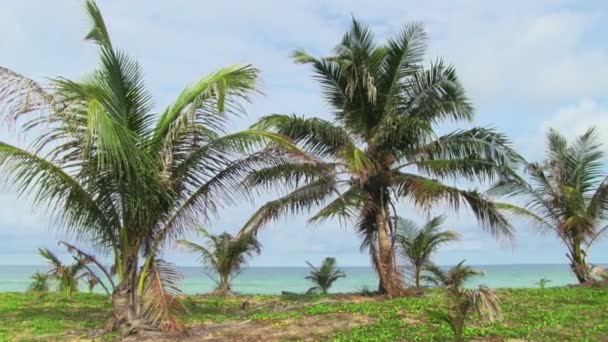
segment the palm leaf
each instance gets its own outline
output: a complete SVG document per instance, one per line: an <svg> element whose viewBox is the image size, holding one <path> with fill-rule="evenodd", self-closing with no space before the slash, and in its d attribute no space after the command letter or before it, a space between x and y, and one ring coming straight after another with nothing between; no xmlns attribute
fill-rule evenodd
<svg viewBox="0 0 608 342"><path fill-rule="evenodd" d="M183 331L185 328L180 318L188 311L181 301L182 297L182 293L179 286L182 276L176 271L175 266L160 259L156 259L151 268L146 281L146 286L143 299L143 315L154 325L165 331Z"/></svg>

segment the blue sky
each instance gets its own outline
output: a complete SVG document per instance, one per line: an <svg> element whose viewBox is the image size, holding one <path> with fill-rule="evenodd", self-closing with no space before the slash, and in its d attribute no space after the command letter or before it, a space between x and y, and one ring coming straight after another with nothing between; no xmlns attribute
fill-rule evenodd
<svg viewBox="0 0 608 342"><path fill-rule="evenodd" d="M411 21L423 21L430 35L429 60L441 56L456 67L476 107L476 125L492 126L508 134L523 154L530 159L541 158L544 146L543 136L548 127L555 127L571 137L596 124L608 149L608 50L605 43L608 6L604 1L512 1L504 2L464 0L460 1L277 1L139 1L99 0L100 4L115 43L140 61L158 108L162 108L187 84L218 67L233 63L252 63L263 71L260 86L264 94L256 97L248 109L249 117L235 124L235 128L242 128L266 113L294 113L327 117L328 109L324 103L307 67L293 64L288 57L293 48L304 48L316 55L327 54L347 27L351 14L373 27L379 38L395 33L402 25ZM81 39L89 28L79 0L21 0L0 2L0 64L40 81L54 76L79 77L96 66L96 49ZM263 254L252 262L252 266L304 266L305 259L315 262L326 256L335 256L342 265L368 265L368 256L359 252L357 237L350 229L331 222L308 228L302 216L288 218L271 225L262 234ZM526 222L516 221L517 239L511 243L497 242L480 228L467 212L450 213L447 226L462 232L463 239L439 252L436 262L452 264L464 259L473 264L538 263L564 263L564 251L552 235L538 235ZM55 240L64 237L61 230L50 230L48 217L31 209L27 199L18 199L10 189L0 189L0 264L40 264L35 248L46 247L59 251ZM244 202L236 208L226 208L209 227L215 231L235 231L256 208ZM195 258L171 246L166 252L166 258L181 265L195 265ZM591 249L591 261L608 263L608 238ZM420 213L404 204L399 211L418 220L426 218L427 213ZM0 140L16 141L3 126L0 130ZM439 207L435 213L446 211Z"/></svg>

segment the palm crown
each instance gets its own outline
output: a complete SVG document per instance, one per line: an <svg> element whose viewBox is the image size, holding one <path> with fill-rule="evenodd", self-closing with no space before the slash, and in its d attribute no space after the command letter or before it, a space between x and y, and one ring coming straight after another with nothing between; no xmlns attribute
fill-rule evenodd
<svg viewBox="0 0 608 342"><path fill-rule="evenodd" d="M353 19L351 27L329 57L315 58L301 50L294 52L294 61L313 65L315 79L320 83L324 97L333 109L333 120L276 114L263 117L254 127L280 133L293 139L309 156L296 158L290 162L254 172L248 179L248 186L274 187L282 183L291 186L292 192L261 207L245 228L256 230L268 221L291 212L297 212L318 206L323 206L309 221L316 222L331 218L347 219L356 222L356 230L363 236L362 249L370 250L373 265L378 269L383 289L396 294L400 286L396 280L391 239L395 229L390 213L400 200L410 200L417 205L430 206L443 202L455 208L465 202L480 221L495 234L511 236L511 227L490 201L476 191L464 190L442 183L445 179L491 180L509 173L510 167L518 158L503 135L487 128L473 128L438 136L434 129L436 124L446 121L470 121L473 116L473 109L453 68L440 60L425 67L422 62L426 48L426 35L420 24L406 25L399 34L382 44L376 43L370 30Z"/></svg>

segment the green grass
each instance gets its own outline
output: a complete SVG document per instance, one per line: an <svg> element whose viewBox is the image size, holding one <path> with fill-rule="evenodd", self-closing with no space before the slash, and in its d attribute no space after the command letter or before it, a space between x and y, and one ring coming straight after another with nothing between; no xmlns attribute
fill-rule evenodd
<svg viewBox="0 0 608 342"><path fill-rule="evenodd" d="M367 300L363 297L327 295L303 296L274 296L262 295L224 298L195 296L188 297L185 302L191 313L187 318L187 324L192 327L230 321L248 321L250 333L255 333L255 329L274 329L285 332L294 329L295 336L285 335L279 339L297 340L297 325L306 325L307 319L336 320L336 328L322 334L315 335L316 324L306 327L306 338L322 340L327 336L333 341L440 341L449 339L451 335L447 326L431 320L427 315L428 310L440 308L442 301L441 292L434 291L422 298L403 298L391 300L373 299ZM497 336L507 339L520 339L536 341L608 341L608 290L585 288L548 288L543 290L535 289L511 289L499 291L504 317L504 321L493 323L471 322L465 333L468 338ZM86 337L87 332L103 323L110 311L108 299L103 295L76 293L72 301L66 301L60 294L50 293L42 296L26 293L0 293L0 341L53 340ZM344 320L345 315L364 317L367 323L345 329L340 328L340 320ZM242 307L246 300L250 307Z"/></svg>

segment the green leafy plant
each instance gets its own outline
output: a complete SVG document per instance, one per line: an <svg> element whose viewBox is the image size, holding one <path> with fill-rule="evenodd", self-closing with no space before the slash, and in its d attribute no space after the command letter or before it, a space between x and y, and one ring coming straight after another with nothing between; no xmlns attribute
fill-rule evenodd
<svg viewBox="0 0 608 342"><path fill-rule="evenodd" d="M22 195L29 194L35 206L47 209L56 222L74 236L111 253L112 267L116 272L116 284L107 283L112 294L113 312L110 318L116 323L105 325L113 329L121 328L126 333L166 326L155 318L164 317L142 309L146 304L145 287L160 249L168 242L177 238L195 222L205 221L223 205L242 198L236 187L250 170L265 162L279 160L282 154L259 150L268 143L290 145L288 139L270 132L254 130L227 133L229 119L244 112L241 102L248 100L254 89L259 70L249 65L233 65L222 68L198 79L179 93L173 102L159 110L153 106L151 96L145 86L141 66L111 40L108 28L95 1L89 0L83 2L91 23L91 29L85 38L97 46L99 59L98 67L81 80L73 80L61 77L50 79L48 84L40 84L14 71L0 67L0 112L18 132L36 132L36 138L22 147L0 141L0 168L3 178ZM161 290L158 295L173 295Z"/></svg>
<svg viewBox="0 0 608 342"><path fill-rule="evenodd" d="M250 259L261 253L261 245L256 236L250 233L241 234L235 237L230 234L225 232L218 235L213 235L201 227L197 231L207 239L207 247L190 241L182 240L177 242L186 247L198 255L200 260L212 274L217 275L217 279L212 275L209 276L216 281L217 286L213 293L221 295L232 294L231 281L239 274Z"/></svg>
<svg viewBox="0 0 608 342"><path fill-rule="evenodd" d="M308 293L319 292L326 294L335 281L346 276L344 272L337 268L336 259L331 257L326 257L323 261L321 266L317 268L309 262L306 262L310 268L312 268L309 275L304 278L309 279L314 285L313 287L309 288Z"/></svg>
<svg viewBox="0 0 608 342"><path fill-rule="evenodd" d="M58 282L58 290L64 292L67 299L72 299L72 292L77 292L79 289L79 279L87 274L83 273L85 261L80 259L76 260L76 262L70 265L63 264L53 252L45 248L39 248L38 251L41 256L48 261L51 268L47 274Z"/></svg>
<svg viewBox="0 0 608 342"><path fill-rule="evenodd" d="M425 267L432 265L431 256L442 245L456 240L460 237L457 232L450 230L441 230L441 227L445 221L445 216L438 216L428 220L421 228L413 221L400 217L396 217L397 235L397 242L400 248L401 255L405 262L413 268L413 277L416 288L420 290L422 277Z"/></svg>
<svg viewBox="0 0 608 342"><path fill-rule="evenodd" d="M566 248L571 270L580 283L591 282L590 268L586 261L589 250L598 239L608 231L608 176L605 172L605 153L595 129L590 129L570 143L563 135L554 130L550 130L547 135L548 148L545 161L538 163L530 162L525 165L524 173L529 177L529 181L521 177L505 178L490 190L491 194L516 198L525 202L523 206L504 203L499 205L501 209L530 219L541 232L552 232L559 238Z"/></svg>
<svg viewBox="0 0 608 342"><path fill-rule="evenodd" d="M458 264L447 271L442 270L435 265L427 267L429 275L424 277L432 283L445 289L446 305L446 311L431 311L430 314L435 319L448 324L454 335L454 340L458 342L464 341L463 334L467 321L473 313L477 313L480 318L492 321L500 320L502 316L499 304L499 300L495 292L487 287L481 286L477 289L463 289L462 286L470 277L482 275L483 273L469 266L465 266L463 261Z"/></svg>
<svg viewBox="0 0 608 342"><path fill-rule="evenodd" d="M49 282L49 274L42 272L37 272L33 273L30 278L31 282L28 288L29 291L40 292L47 292L49 289L48 280Z"/></svg>
<svg viewBox="0 0 608 342"><path fill-rule="evenodd" d="M456 178L467 181L496 180L512 171L510 166L520 159L504 135L491 129L475 128L440 135L434 130L437 124L448 121L469 121L473 119L473 107L453 67L440 60L433 63L423 62L427 46L427 36L421 24L406 25L386 42L378 43L370 29L353 18L351 25L330 56L316 58L302 50L296 50L292 55L297 64L310 64L321 87L323 96L332 108L333 120L302 116L275 114L264 117L252 127L284 135L295 141L306 154L252 173L245 184L250 188L282 189L286 194L262 206L244 227L255 231L268 222L291 213L307 212L315 208L322 208L308 220L312 223L334 218L352 223L361 238L361 249L367 251L380 279L380 290L393 297L407 293L400 273L395 263L394 224L390 219L398 202L404 200L425 208L442 202L455 209L462 205L469 206L482 225L497 236L512 236L511 226L489 198L476 191L464 190L442 182Z"/></svg>

